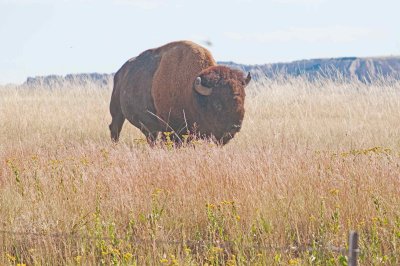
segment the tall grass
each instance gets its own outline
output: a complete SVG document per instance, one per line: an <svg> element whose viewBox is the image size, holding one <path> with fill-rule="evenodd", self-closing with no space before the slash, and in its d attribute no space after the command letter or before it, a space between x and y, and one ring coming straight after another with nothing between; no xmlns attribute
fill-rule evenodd
<svg viewBox="0 0 400 266"><path fill-rule="evenodd" d="M310 81L298 78L254 82L247 92L246 115L242 130L228 145L221 147L202 141L177 150L165 146L149 147L140 132L126 121L119 144L110 142L108 127L110 120L108 106L111 90L93 86L60 88L51 90L43 88L0 88L0 264L54 265L58 264L187 265L346 265L346 256L333 250L338 247L346 247L348 230L359 230L361 247L360 262L365 265L374 264L399 265L400 258L400 82L383 79L372 84L325 79Z"/></svg>

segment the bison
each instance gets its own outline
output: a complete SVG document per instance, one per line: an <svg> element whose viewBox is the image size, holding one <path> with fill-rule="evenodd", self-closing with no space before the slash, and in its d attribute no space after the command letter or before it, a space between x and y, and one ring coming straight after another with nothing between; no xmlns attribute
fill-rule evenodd
<svg viewBox="0 0 400 266"><path fill-rule="evenodd" d="M109 126L113 142L118 140L125 119L141 130L151 144L155 140L160 132L173 132L178 140L185 134L194 132L202 138L210 138L225 145L240 130L244 115L245 88L251 80L250 73L245 77L243 72L223 66L217 65L210 52L206 49L190 41L180 41L167 44L158 48L146 50L138 56L127 61L117 72L114 77L114 85L110 105L110 112L113 120Z"/></svg>

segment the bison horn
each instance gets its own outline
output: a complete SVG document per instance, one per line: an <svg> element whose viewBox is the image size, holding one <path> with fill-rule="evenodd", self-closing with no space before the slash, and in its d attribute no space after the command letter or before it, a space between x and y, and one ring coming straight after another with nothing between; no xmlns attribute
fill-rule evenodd
<svg viewBox="0 0 400 266"><path fill-rule="evenodd" d="M212 92L212 88L208 88L202 85L201 82L201 77L197 77L195 81L194 87L196 91L200 94L204 96L209 96Z"/></svg>

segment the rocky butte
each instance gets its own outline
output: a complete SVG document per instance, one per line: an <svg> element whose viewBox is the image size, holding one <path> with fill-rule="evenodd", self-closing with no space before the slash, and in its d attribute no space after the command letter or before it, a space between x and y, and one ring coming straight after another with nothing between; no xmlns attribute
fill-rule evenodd
<svg viewBox="0 0 400 266"><path fill-rule="evenodd" d="M253 80L265 77L272 79L279 77L291 77L303 76L311 80L323 77L327 77L333 79L346 79L351 80L356 79L362 82L369 83L380 77L389 77L400 81L400 56L389 56L387 57L369 57L365 58L353 57L302 60L285 63L276 63L257 65L248 65L231 62L218 62L218 64L227 66L239 69L245 72L251 72ZM112 78L114 74L88 73L84 74L69 74L65 76L57 75L40 76L27 78L23 85L32 86L51 87L64 86L69 84L73 85L80 84L85 85L91 83L104 87L112 86Z"/></svg>

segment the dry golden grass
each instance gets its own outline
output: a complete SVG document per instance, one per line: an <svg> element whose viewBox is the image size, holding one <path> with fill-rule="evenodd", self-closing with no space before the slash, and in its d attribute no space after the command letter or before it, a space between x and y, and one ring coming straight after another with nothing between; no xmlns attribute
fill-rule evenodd
<svg viewBox="0 0 400 266"><path fill-rule="evenodd" d="M45 89L0 88L0 265L23 263L30 265L82 264L163 265L310 265L345 265L345 256L333 251L331 247L346 247L348 230L353 229L360 233L361 254L359 259L362 264L400 265L400 82L383 80L372 85L323 79L313 82L295 78L275 81L265 80L249 88L243 129L228 145L221 147L205 142L178 149L170 149L162 145L150 149L139 131L127 122L124 126L120 143L111 143L108 130L109 119L108 106L111 90L92 87Z"/></svg>

